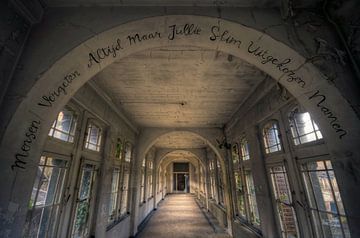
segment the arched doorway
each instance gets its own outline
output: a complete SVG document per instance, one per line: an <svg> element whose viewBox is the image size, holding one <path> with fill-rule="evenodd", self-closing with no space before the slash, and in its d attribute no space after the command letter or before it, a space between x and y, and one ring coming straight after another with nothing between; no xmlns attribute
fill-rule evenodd
<svg viewBox="0 0 360 238"><path fill-rule="evenodd" d="M35 174L35 167L50 125L58 112L78 89L87 81L108 65L120 58L142 50L163 46L189 45L213 49L233 54L254 65L274 78L288 90L317 120L325 136L329 139L328 143L338 162L337 173L349 178L351 182L343 184L343 193L349 193L356 183L356 179L347 173L349 169L354 170L351 161L357 162L358 154L356 147L359 141L359 127L352 127L360 122L346 101L334 86L329 84L319 71L303 57L284 44L262 33L233 22L208 17L192 16L163 16L144 19L124 24L102 33L84 42L64 56L53 65L38 79L16 111L8 125L1 144L3 159L2 173L5 179L0 182L3 189L1 202L2 210L16 216L15 224L22 224L25 218L26 205L28 196L18 196L18 194L30 194L29 178L33 178ZM354 200L348 200L349 206L358 206Z"/></svg>

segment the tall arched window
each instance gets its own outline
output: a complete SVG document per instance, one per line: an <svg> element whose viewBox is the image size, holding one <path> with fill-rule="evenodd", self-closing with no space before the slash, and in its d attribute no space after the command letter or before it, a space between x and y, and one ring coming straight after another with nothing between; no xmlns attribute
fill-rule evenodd
<svg viewBox="0 0 360 238"><path fill-rule="evenodd" d="M302 144L322 139L323 137L317 125L311 117L309 113L307 112L301 112L298 108L294 108L289 114L289 119L291 131L294 143L296 145Z"/></svg>
<svg viewBox="0 0 360 238"><path fill-rule="evenodd" d="M282 147L281 146L280 136L279 129L277 121L274 120L269 122L264 126L263 131L263 137L265 150L266 154L272 153L277 151L281 151Z"/></svg>

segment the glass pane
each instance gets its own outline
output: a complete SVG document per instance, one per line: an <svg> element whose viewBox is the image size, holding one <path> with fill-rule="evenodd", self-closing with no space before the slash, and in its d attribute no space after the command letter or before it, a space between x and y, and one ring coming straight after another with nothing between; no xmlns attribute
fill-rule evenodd
<svg viewBox="0 0 360 238"><path fill-rule="evenodd" d="M132 151L132 147L131 144L127 143L126 145L125 152L125 160L126 162L130 162L131 160Z"/></svg>
<svg viewBox="0 0 360 238"><path fill-rule="evenodd" d="M98 127L92 124L89 124L87 134L85 146L85 148L96 151L98 151L100 150L101 138L101 129Z"/></svg>
<svg viewBox="0 0 360 238"><path fill-rule="evenodd" d="M331 163L330 161L316 161L318 162L313 162L303 165L303 177L305 181L307 195L310 201L310 209L312 209L312 216L316 231L318 235L321 234L325 237L350 237L346 218L338 187Z"/></svg>
<svg viewBox="0 0 360 238"><path fill-rule="evenodd" d="M248 143L246 139L242 139L241 144L242 159L244 160L248 160L250 159L249 152L249 148Z"/></svg>
<svg viewBox="0 0 360 238"><path fill-rule="evenodd" d="M289 118L292 136L293 136L295 145L306 143L317 140L322 138L322 135L318 127L314 121L312 119L309 113L308 112L302 113L299 112L298 108L296 108L290 113Z"/></svg>
<svg viewBox="0 0 360 238"><path fill-rule="evenodd" d="M236 143L232 148L232 156L234 167L235 168L237 168L239 164L239 155L238 146Z"/></svg>
<svg viewBox="0 0 360 238"><path fill-rule="evenodd" d="M49 135L53 137L64 141L73 142L73 137L75 133L76 121L76 119L73 112L66 110L64 110L59 113L57 118L54 122L51 129L50 130Z"/></svg>
<svg viewBox="0 0 360 238"><path fill-rule="evenodd" d="M88 201L82 201L77 204L76 211L74 227L73 237L79 238L82 237L86 237L86 236L88 229L87 222L89 214L89 207L90 205Z"/></svg>
<svg viewBox="0 0 360 238"><path fill-rule="evenodd" d="M298 230L295 212L292 206L292 199L286 172L284 166L277 166L270 169L271 178L272 182L272 187L274 192L278 213L282 234L283 237L298 237Z"/></svg>
<svg viewBox="0 0 360 238"><path fill-rule="evenodd" d="M59 217L58 213L61 200L63 195L64 185L67 169L65 160L54 159L49 157L42 156L40 160L34 185L29 203L29 220L28 222L29 226L28 237L54 237L57 223Z"/></svg>
<svg viewBox="0 0 360 238"><path fill-rule="evenodd" d="M128 190L129 176L129 172L127 171L124 175L122 191L122 195L121 210L120 212L122 215L126 213L127 212L128 196Z"/></svg>
<svg viewBox="0 0 360 238"><path fill-rule="evenodd" d="M80 187L78 195L76 209L75 214L75 218L73 226L73 232L72 237L87 237L89 230L89 219L90 205L91 193L93 185L93 182L95 174L95 166L90 164L85 164L82 169L80 183Z"/></svg>
<svg viewBox="0 0 360 238"><path fill-rule="evenodd" d="M250 212L250 220L254 225L259 226L260 224L260 222L258 210L256 200L255 189L251 172L247 171L245 175L246 179L246 183L248 196Z"/></svg>
<svg viewBox="0 0 360 238"><path fill-rule="evenodd" d="M263 136L265 148L266 153L270 153L274 152L279 151L281 150L281 146L280 141L278 128L276 122L271 122L266 125L265 126L263 130Z"/></svg>
<svg viewBox="0 0 360 238"><path fill-rule="evenodd" d="M240 216L244 218L245 218L246 214L245 207L245 195L243 187L242 179L241 178L241 174L237 172L235 172L234 175L235 176L236 192L237 200L236 198L237 204L237 208Z"/></svg>

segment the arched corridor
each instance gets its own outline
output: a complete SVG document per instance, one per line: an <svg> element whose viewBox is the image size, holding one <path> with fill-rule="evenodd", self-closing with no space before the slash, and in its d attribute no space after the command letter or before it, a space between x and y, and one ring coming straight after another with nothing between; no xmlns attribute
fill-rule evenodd
<svg viewBox="0 0 360 238"><path fill-rule="evenodd" d="M153 237L316 238L360 238L359 178L360 174L360 95L358 46L360 39L357 29L359 4L354 0L335 4L333 0L261 1L234 0L226 1L169 1L61 0L6 0L1 5L0 71L1 75L0 94L0 237L72 238Z"/></svg>

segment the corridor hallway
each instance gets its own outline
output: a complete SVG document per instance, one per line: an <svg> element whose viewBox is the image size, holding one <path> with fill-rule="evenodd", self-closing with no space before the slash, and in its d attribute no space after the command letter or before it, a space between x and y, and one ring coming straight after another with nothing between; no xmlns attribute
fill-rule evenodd
<svg viewBox="0 0 360 238"><path fill-rule="evenodd" d="M204 214L200 209L195 200L195 196L188 194L173 194L165 197L165 200L159 205L158 209L150 219L142 231L138 234L137 238L169 238L167 237L176 238L200 238L204 237L211 238L225 238L230 237L225 232L215 232L213 227L210 224Z"/></svg>

